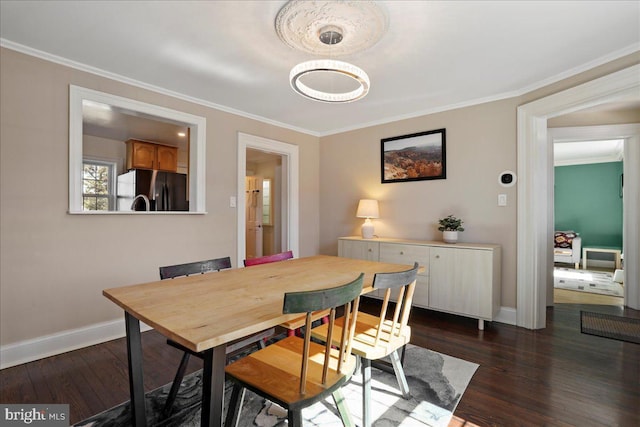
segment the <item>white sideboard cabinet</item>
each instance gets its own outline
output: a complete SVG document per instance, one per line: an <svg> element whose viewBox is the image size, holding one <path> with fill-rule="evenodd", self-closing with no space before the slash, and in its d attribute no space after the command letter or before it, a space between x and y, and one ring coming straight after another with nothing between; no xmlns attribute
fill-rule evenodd
<svg viewBox="0 0 640 427"><path fill-rule="evenodd" d="M413 302L414 306L456 314L478 319L478 329L484 329L484 321L493 321L500 307L501 281L501 246L493 244L483 244L463 243L449 244L433 241L424 241L384 238L364 239L360 237L341 237L338 241L338 255L344 257L411 265L417 261L425 270L418 274ZM367 296L378 297L383 296L374 292Z"/></svg>

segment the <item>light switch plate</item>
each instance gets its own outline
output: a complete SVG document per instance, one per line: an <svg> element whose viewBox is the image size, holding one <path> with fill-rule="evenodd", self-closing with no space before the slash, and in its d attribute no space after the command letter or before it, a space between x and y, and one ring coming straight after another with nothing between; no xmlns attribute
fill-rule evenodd
<svg viewBox="0 0 640 427"><path fill-rule="evenodd" d="M237 204L237 200L235 196L231 196L230 198L230 202L229 207L231 208L235 208Z"/></svg>
<svg viewBox="0 0 640 427"><path fill-rule="evenodd" d="M507 206L507 195L505 194L499 194L498 197L498 206Z"/></svg>

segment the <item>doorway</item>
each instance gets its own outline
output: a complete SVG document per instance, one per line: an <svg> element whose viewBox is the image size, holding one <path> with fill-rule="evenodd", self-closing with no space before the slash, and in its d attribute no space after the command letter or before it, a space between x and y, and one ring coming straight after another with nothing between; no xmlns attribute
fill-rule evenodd
<svg viewBox="0 0 640 427"><path fill-rule="evenodd" d="M552 182L551 167L552 152L547 132L547 119L597 105L619 101L639 102L640 98L640 64L595 80L518 107L518 171L520 175L518 191L518 216L517 237L519 250L517 256L517 325L531 329L540 329L546 326L547 285L551 279L549 266L552 261L552 252L550 248L553 223L553 214L549 208ZM637 260L640 256L640 229L637 219L640 209L640 198L637 191L629 191L625 190L624 216L630 220L624 223L624 246L625 258ZM640 182L640 173L637 169L640 159L640 125L629 125L624 130L624 134L619 136L625 139L625 160L624 173L626 182ZM640 266L628 262L625 273L627 282L634 285L626 289L626 303L630 308L640 309L640 291L638 284Z"/></svg>
<svg viewBox="0 0 640 427"><path fill-rule="evenodd" d="M263 206L263 195L262 191L263 177L252 174L254 173L249 171L250 154L252 150L248 150L248 156L247 160L248 164L247 171L248 174L245 179L245 238L245 259L250 259L271 254L264 251L264 237L262 216Z"/></svg>
<svg viewBox="0 0 640 427"><path fill-rule="evenodd" d="M282 232L282 209L286 204L286 200L282 200L282 182L287 177L283 175L283 156L253 149L247 149L245 189L246 212L245 210L246 248L245 259L275 254L282 251L285 236Z"/></svg>
<svg viewBox="0 0 640 427"><path fill-rule="evenodd" d="M618 266L613 251L622 249L624 210L623 184L624 140L616 137L622 133L619 127L606 125L572 127L549 127L548 132L553 149L553 194L550 200L550 208L554 213L554 232L574 232L580 239L573 253L571 248L557 247L554 240L554 252L559 251L565 253L557 258L552 266L553 282L548 284L547 307L559 304L603 305L624 306L623 266ZM586 247L609 248L612 252L604 253L589 251L590 258L586 268L583 251ZM565 234L559 234L560 247L564 244ZM579 121L582 110L571 115ZM635 191L635 183L628 183L630 191ZM593 113L589 108L585 114ZM571 259L567 259L567 250Z"/></svg>
<svg viewBox="0 0 640 427"><path fill-rule="evenodd" d="M299 208L298 185L298 173L299 167L298 146L251 135L238 133L238 157L237 240L237 253L238 265L242 265L242 261L248 257L256 256L266 248L267 252L273 251L278 252L292 250L295 256L299 256L299 245L298 214ZM264 210L264 182L269 182L271 188L269 202L271 206L268 212ZM248 222L252 223L252 235L248 235ZM265 219L269 225L264 226Z"/></svg>

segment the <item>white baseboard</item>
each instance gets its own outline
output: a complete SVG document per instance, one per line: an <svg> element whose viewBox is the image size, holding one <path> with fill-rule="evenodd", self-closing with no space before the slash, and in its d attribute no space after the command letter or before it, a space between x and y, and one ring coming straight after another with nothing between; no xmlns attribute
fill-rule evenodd
<svg viewBox="0 0 640 427"><path fill-rule="evenodd" d="M125 333L124 319L99 323L85 327L66 331L8 345L0 346L0 369L6 368L75 350L89 346L124 337ZM494 321L512 325L516 325L516 309L508 307L501 307ZM140 326L142 332L153 329L141 321Z"/></svg>
<svg viewBox="0 0 640 427"><path fill-rule="evenodd" d="M516 325L517 319L517 311L515 308L507 307L500 307L499 311L494 319L494 321L511 325Z"/></svg>
<svg viewBox="0 0 640 427"><path fill-rule="evenodd" d="M120 319L96 324L81 328L69 330L8 345L0 346L0 369L6 368L52 356L89 346L120 338L125 336L125 324L124 319ZM142 332L153 329L141 321L140 326Z"/></svg>

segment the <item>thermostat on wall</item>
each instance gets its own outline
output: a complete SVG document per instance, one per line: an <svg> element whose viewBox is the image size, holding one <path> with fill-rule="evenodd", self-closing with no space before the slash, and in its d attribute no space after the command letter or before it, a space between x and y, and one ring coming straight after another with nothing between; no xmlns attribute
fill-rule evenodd
<svg viewBox="0 0 640 427"><path fill-rule="evenodd" d="M515 185L517 178L514 172L510 171L503 171L503 172L499 174L498 181L501 186L506 187L510 187L514 185Z"/></svg>

